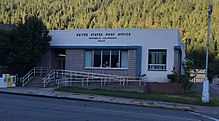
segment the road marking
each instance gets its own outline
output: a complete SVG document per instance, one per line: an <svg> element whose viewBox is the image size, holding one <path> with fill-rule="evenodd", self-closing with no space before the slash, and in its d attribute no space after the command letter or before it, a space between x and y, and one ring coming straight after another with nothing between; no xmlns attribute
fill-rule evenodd
<svg viewBox="0 0 219 121"><path fill-rule="evenodd" d="M214 121L219 121L219 119L218 119L208 116L198 113L193 112L189 112L191 113L195 115L196 115L210 119Z"/></svg>
<svg viewBox="0 0 219 121"><path fill-rule="evenodd" d="M74 108L72 109L76 108L85 109L97 111L102 111L114 113L123 113L130 114L129 116L131 115L137 117L141 117L143 115L143 116L158 117L172 119L176 120L180 120L195 121L194 119L185 118L179 117L175 117L160 115L153 114L143 113L139 113L126 111L112 110L108 109L94 108L85 107L77 106L72 106L66 105L68 106L64 105L54 104L40 103L36 102L20 101L14 100L0 99L2 101L9 102L9 101L18 103L29 104L35 104L48 106L57 107ZM140 115L141 115L141 116L137 116ZM198 119L196 120L198 121Z"/></svg>

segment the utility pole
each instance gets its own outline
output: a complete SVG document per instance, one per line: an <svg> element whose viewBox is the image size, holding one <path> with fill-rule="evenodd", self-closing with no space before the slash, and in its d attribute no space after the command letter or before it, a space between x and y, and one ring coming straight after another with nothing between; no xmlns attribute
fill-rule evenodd
<svg viewBox="0 0 219 121"><path fill-rule="evenodd" d="M209 46L210 32L210 19L212 12L212 6L210 3L208 6L208 30L207 34L206 49L206 62L205 75L205 79L203 81L203 85L202 98L202 102L205 103L209 103L209 87L208 72L208 50Z"/></svg>

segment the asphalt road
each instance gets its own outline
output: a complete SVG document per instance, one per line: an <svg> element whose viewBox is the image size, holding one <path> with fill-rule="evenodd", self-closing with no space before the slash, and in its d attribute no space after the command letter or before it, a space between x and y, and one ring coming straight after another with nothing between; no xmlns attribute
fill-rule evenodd
<svg viewBox="0 0 219 121"><path fill-rule="evenodd" d="M58 99L50 98L39 97L27 96L8 94L0 94L0 121L197 121L202 120L211 121L211 120L185 111L171 110L153 108L149 108L132 106L112 104L100 103L96 102L92 102L73 100Z"/></svg>

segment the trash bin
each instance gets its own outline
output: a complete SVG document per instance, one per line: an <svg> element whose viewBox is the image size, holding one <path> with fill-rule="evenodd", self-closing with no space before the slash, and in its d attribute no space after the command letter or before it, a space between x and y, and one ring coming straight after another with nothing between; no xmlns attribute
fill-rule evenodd
<svg viewBox="0 0 219 121"><path fill-rule="evenodd" d="M7 86L7 87L11 87L12 85L12 80L10 74L6 74Z"/></svg>
<svg viewBox="0 0 219 121"><path fill-rule="evenodd" d="M0 88L7 88L7 85L6 74L2 74L2 79L0 81L1 81L0 86Z"/></svg>
<svg viewBox="0 0 219 121"><path fill-rule="evenodd" d="M0 78L0 88L7 88L7 83L5 77L5 76L1 77Z"/></svg>
<svg viewBox="0 0 219 121"><path fill-rule="evenodd" d="M15 75L11 75L12 84L11 87L15 87L16 85L16 76Z"/></svg>

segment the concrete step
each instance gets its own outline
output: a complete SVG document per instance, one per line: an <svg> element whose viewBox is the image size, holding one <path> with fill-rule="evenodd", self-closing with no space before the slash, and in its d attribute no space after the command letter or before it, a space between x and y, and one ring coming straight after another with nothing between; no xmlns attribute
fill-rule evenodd
<svg viewBox="0 0 219 121"><path fill-rule="evenodd" d="M30 84L32 85L28 85L25 87L43 87L43 84Z"/></svg>
<svg viewBox="0 0 219 121"><path fill-rule="evenodd" d="M43 87L43 84L42 79L44 78L40 77L34 77L33 79L29 81L29 83L25 86L30 87Z"/></svg>

